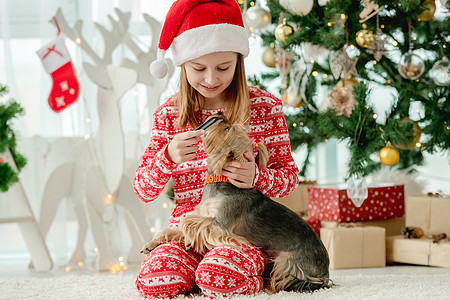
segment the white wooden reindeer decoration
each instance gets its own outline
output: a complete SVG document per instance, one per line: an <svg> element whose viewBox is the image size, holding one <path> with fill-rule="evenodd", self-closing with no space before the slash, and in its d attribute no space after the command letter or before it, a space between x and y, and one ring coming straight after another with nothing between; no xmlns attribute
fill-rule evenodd
<svg viewBox="0 0 450 300"><path fill-rule="evenodd" d="M109 30L99 24L95 24L103 38L105 47L103 57L99 56L86 41L82 34L82 21L78 21L71 28L59 8L55 16L61 32L77 44L92 59L93 63L83 62L83 67L88 77L98 86L97 101L99 120L98 132L92 139L72 138L62 138L51 144L47 160L53 164L47 169L47 179L42 198L42 205L39 224L42 233L45 237L55 217L57 208L62 199L69 198L73 204L79 225L77 245L69 262L76 263L85 259L84 244L88 227L88 223L98 250L98 258L96 264L97 270L109 270L118 264L118 259L114 254L108 242L108 234L104 226L109 222L108 213L117 208L116 203L124 209L132 244L127 260L131 262L141 261L140 248L150 237L149 224L146 223L141 203L134 194L132 184L133 176L127 176L124 145L124 134L121 121L119 101L125 92L139 82L147 86L147 96L150 115L159 104L159 97L167 85L167 80L159 80L151 77L148 64L156 58L157 38L153 38L152 45L147 51L141 50L128 33L130 14L115 10L118 20L108 16L113 29ZM136 57L136 61L124 59L121 66L112 65L112 52L121 44L126 45ZM143 15L154 37L159 37L161 25L148 15ZM135 161L126 163L131 167L136 168L139 157ZM174 69L172 65L169 72L173 73Z"/></svg>

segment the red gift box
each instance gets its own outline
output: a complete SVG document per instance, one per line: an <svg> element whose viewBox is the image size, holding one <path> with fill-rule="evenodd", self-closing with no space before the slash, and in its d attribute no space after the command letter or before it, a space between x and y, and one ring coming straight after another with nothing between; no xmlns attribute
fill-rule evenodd
<svg viewBox="0 0 450 300"><path fill-rule="evenodd" d="M360 207L356 207L348 197L345 185L323 186L308 187L309 217L313 219L317 219L325 221L346 222L366 221L375 220L387 219L404 216L404 185L393 185L380 184L368 186L368 197Z"/></svg>
<svg viewBox="0 0 450 300"><path fill-rule="evenodd" d="M321 221L317 219L314 219L310 217L306 218L305 219L305 220L309 226L313 229L316 234L320 237L320 235Z"/></svg>

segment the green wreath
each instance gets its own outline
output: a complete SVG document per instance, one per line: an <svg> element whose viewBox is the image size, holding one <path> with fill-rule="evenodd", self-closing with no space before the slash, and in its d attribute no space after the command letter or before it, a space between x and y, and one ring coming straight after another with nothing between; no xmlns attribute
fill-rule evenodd
<svg viewBox="0 0 450 300"><path fill-rule="evenodd" d="M19 172L26 165L26 158L16 151L16 135L9 124L11 120L23 114L23 108L18 103L10 99L5 103L0 104L0 192L6 192L12 184L18 181L18 172L15 171L10 164L6 162L2 155L9 147L12 156ZM0 84L0 100L6 95L8 94L8 88L4 85Z"/></svg>

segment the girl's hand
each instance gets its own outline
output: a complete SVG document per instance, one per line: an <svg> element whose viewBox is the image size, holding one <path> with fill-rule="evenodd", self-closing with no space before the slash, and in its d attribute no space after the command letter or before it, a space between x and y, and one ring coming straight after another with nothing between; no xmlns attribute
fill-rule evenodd
<svg viewBox="0 0 450 300"><path fill-rule="evenodd" d="M169 144L166 151L167 158L173 162L177 164L191 160L196 158L196 153L198 150L198 138L204 134L204 130L199 130L195 131L190 131L178 134L174 138Z"/></svg>
<svg viewBox="0 0 450 300"><path fill-rule="evenodd" d="M247 161L243 163L235 162L226 163L222 171L222 175L227 176L232 184L239 188L247 189L253 187L253 182L255 175L255 160L252 152L247 152L243 154Z"/></svg>

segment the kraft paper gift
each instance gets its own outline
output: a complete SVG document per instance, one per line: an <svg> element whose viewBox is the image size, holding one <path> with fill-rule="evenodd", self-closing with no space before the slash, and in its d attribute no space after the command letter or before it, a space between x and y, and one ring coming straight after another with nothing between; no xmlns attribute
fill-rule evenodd
<svg viewBox="0 0 450 300"><path fill-rule="evenodd" d="M424 195L418 196L407 196L406 199L405 218L406 226L413 226L422 228L424 230L424 234L434 234L445 233L450 237L450 198L443 198Z"/></svg>
<svg viewBox="0 0 450 300"><path fill-rule="evenodd" d="M295 212L300 215L306 215L308 210L308 187L312 186L316 184L316 182L308 182L306 183L300 183L297 187L292 193L285 197L279 198L271 198L275 201L286 206Z"/></svg>
<svg viewBox="0 0 450 300"><path fill-rule="evenodd" d="M388 262L395 262L430 266L450 268L450 242L447 238L434 244L432 239L425 238L415 239L406 239L402 236L391 236L386 238L386 257Z"/></svg>
<svg viewBox="0 0 450 300"><path fill-rule="evenodd" d="M359 268L384 267L386 262L385 233L385 229L380 227L370 226L361 226L347 227L340 226L333 228L320 228L320 235L321 239L329 253L330 261L330 269Z"/></svg>
<svg viewBox="0 0 450 300"><path fill-rule="evenodd" d="M385 228L385 232L386 236L398 235L402 233L402 228L405 227L405 217L397 217L399 218L394 218L383 220L364 221L352 223L345 222L341 223L336 222L332 221L321 221L321 227L332 228L338 227L340 224L344 226L348 226L351 224L367 226L376 226Z"/></svg>

